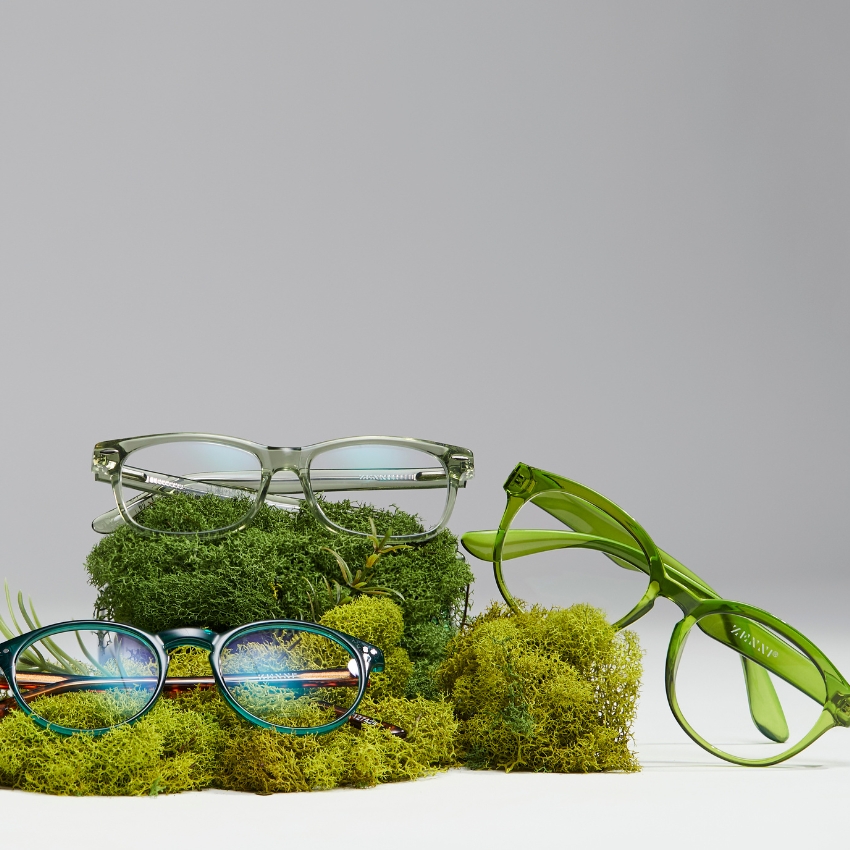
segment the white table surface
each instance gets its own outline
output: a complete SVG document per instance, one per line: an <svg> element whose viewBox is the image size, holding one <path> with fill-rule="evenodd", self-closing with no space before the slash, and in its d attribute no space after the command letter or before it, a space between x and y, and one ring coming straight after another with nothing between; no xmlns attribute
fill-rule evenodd
<svg viewBox="0 0 850 850"><path fill-rule="evenodd" d="M571 846L576 839L594 847L662 846L717 847L750 840L760 847L808 846L811 838L829 842L845 833L847 796L850 789L850 736L834 731L842 746L824 741L793 762L770 769L745 769L719 762L690 744L648 744L640 747L643 770L637 774L574 775L500 773L487 771L452 770L414 783L389 784L372 789L262 796L212 790L153 798L58 798L13 791L0 791L4 847L148 848L154 846L261 847L273 840L276 847L433 848L487 846Z"/></svg>

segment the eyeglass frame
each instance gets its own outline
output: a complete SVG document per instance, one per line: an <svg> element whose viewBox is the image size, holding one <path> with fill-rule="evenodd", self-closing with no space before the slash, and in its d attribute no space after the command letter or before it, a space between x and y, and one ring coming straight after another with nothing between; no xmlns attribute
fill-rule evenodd
<svg viewBox="0 0 850 850"><path fill-rule="evenodd" d="M17 706L41 727L60 735L85 734L98 736L125 725L135 723L150 711L165 691L171 694L196 688L216 688L229 707L245 720L261 728L294 735L321 734L332 732L348 722L358 729L365 725L388 729L395 737L406 738L406 731L397 726L365 716L356 711L366 691L371 672L384 672L386 658L379 648L338 630L298 620L268 620L242 625L223 633L192 627L173 628L153 635L135 627L104 620L70 620L39 628L0 643L0 669L6 684L1 689L10 691ZM43 691L23 694L18 686L17 660L22 653L42 639L67 632L89 630L121 634L144 641L156 656L159 671L154 692L142 710L135 715L112 726L93 729L76 729L55 724L34 713L28 702L50 694ZM265 629L287 629L313 634L333 641L349 652L358 664L357 695L348 710L329 705L338 715L336 719L317 727L288 727L266 721L247 711L232 697L221 673L220 664L222 649L243 633L257 632ZM184 645L208 650L212 677L177 677L168 678L169 652ZM0 702L0 720L13 706L4 700ZM121 682L131 682L135 679L152 677L121 677Z"/></svg>
<svg viewBox="0 0 850 850"><path fill-rule="evenodd" d="M508 501L497 531L469 532L460 538L465 549L476 558L493 562L495 579L500 592L510 609L519 613L522 609L507 587L502 571L502 561L552 549L573 547L600 550L620 566L645 572L650 580L646 591L635 607L612 625L619 630L646 615L659 596L674 602L685 615L673 629L665 663L665 689L668 703L679 724L692 740L721 759L744 766L770 766L794 757L832 727L850 727L850 684L823 652L799 631L763 609L722 598L698 576L659 547L636 520L604 496L575 481L522 463L517 465L503 486ZM767 670L823 705L823 712L811 730L787 751L762 759L742 759L715 747L692 728L679 707L675 687L676 673L689 631L707 616L716 614L743 617L779 635L813 664L820 674L822 689L799 679L805 675L799 668L797 681L779 672L770 660L745 651L749 645L742 641L726 644L741 656L751 716L758 729L768 737L772 699L779 704ZM571 501L571 509L594 533L509 528L523 505L546 492L564 493L592 506L589 511ZM637 542L640 552L627 544Z"/></svg>
<svg viewBox="0 0 850 850"><path fill-rule="evenodd" d="M343 528L327 517L322 510L310 477L310 467L314 458L329 450L368 445L383 445L414 450L429 454L438 460L444 471L447 496L442 516L434 528L418 533L389 536L390 542L417 543L432 539L446 526L453 510L458 488L464 487L474 475L474 458L471 451L458 446L414 438L383 436L351 437L322 442L304 447L281 447L267 446L243 439L199 432L174 432L98 442L94 447L91 467L96 480L112 485L117 507L92 520L92 528L99 533L109 533L125 523L141 534L182 536L195 535L208 538L225 535L247 528L263 501L295 506L302 504L302 498L287 497L284 492L296 492L290 480L272 480L277 472L292 472L297 475L301 495L315 518L330 531L367 537L369 533ZM220 529L183 532L151 529L137 523L133 516L154 497L187 487L179 482L211 485L224 479L196 479L166 475L176 483L176 487L144 483L145 492L128 502L124 501L121 474L125 459L135 450L176 442L206 442L227 446L253 454L261 462L259 487L245 492L246 498L254 498L249 512L237 522ZM435 489L433 475L427 478L403 480L394 479L362 481L357 488L328 486L320 490L348 491L390 489Z"/></svg>

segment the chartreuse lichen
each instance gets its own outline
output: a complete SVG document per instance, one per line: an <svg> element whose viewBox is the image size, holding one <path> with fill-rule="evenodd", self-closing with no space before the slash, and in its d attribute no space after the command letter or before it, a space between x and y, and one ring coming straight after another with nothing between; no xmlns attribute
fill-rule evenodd
<svg viewBox="0 0 850 850"><path fill-rule="evenodd" d="M563 772L632 771L640 769L629 747L641 673L641 653L635 633L614 631L599 610L586 605L548 611L537 607L519 614L495 604L450 642L448 656L436 674L452 701L459 724L457 744L459 756L470 768Z"/></svg>
<svg viewBox="0 0 850 850"><path fill-rule="evenodd" d="M404 741L379 728L356 730L348 726L328 735L299 737L261 729L239 718L214 691L193 690L172 699L161 698L151 712L137 722L97 737L81 734L64 738L42 729L17 710L0 723L0 785L60 795L148 795L212 787L260 793L312 790L414 779L455 764L454 741L457 725L448 702L403 697L412 663L399 643L405 629L400 608L390 599L362 596L325 614L321 623L355 635L385 648L386 672L373 675L373 684L358 711L408 730ZM209 675L209 663L205 651L183 647L171 654L170 675ZM75 726L75 713L89 709L68 699L73 694L45 698L62 702L63 724Z"/></svg>

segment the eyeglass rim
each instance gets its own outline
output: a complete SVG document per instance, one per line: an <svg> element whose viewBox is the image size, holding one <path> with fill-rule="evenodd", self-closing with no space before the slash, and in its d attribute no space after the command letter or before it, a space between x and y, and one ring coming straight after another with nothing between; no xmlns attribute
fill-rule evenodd
<svg viewBox="0 0 850 850"><path fill-rule="evenodd" d="M135 723L150 711L159 699L166 681L169 663L168 652L180 646L195 646L209 650L211 671L219 692L231 708L244 719L256 726L292 735L323 734L339 728L353 716L365 693L371 672L382 672L385 662L383 653L378 647L335 629L298 620L267 620L241 625L222 633L190 627L167 630L154 635L135 627L110 621L90 619L64 621L39 628L0 643L0 668L19 708L41 727L61 735L86 734L98 736L120 727ZM137 714L112 726L89 729L65 727L42 718L31 709L17 685L17 660L28 647L50 635L86 630L119 632L143 641L153 650L158 662L157 684L148 702ZM357 696L343 714L326 724L316 727L289 727L271 723L248 712L234 700L221 676L220 657L222 649L234 638L245 632L258 631L264 628L290 629L307 632L331 639L350 652L358 664L359 680Z"/></svg>
<svg viewBox="0 0 850 850"><path fill-rule="evenodd" d="M310 482L310 466L314 458L329 450L361 445L384 445L412 449L432 455L440 462L447 474L447 496L442 515L436 526L419 533L390 536L390 542L409 543L425 542L438 535L448 523L456 500L457 489L464 486L474 475L474 457L471 451L459 446L417 438L386 436L366 436L335 439L301 447L285 447L267 446L244 439L201 432L172 432L98 442L93 449L92 468L96 480L112 485L117 508L123 521L139 533L147 535L188 536L215 538L244 529L250 524L267 494L272 478L277 472L290 471L298 475L305 501L316 519L331 531L365 537L369 533L344 528L333 522L324 512ZM239 449L254 455L260 463L260 486L249 510L239 521L221 529L183 532L151 529L139 524L127 509L122 492L121 469L127 456L138 449L176 442L207 442ZM93 527L103 518L106 514L93 520Z"/></svg>
<svg viewBox="0 0 850 850"><path fill-rule="evenodd" d="M743 766L761 767L778 764L803 751L828 730L835 726L848 725L840 720L838 708L832 700L842 691L847 693L848 683L826 656L813 642L792 626L764 610L744 603L726 599L714 599L703 602L676 624L671 635L665 663L665 688L668 704L681 728L696 743L719 758ZM715 614L737 615L772 631L794 647L815 667L823 682L824 694L822 704L822 712L809 732L786 750L763 759L749 759L729 753L712 744L693 728L679 706L676 690L676 675L690 632L704 618Z"/></svg>
<svg viewBox="0 0 850 850"><path fill-rule="evenodd" d="M638 543L649 567L649 581L647 591L631 610L614 624L616 628L623 628L643 616L652 606L665 577L660 552L650 536L637 521L616 504L594 490L571 479L519 462L502 487L508 495L507 504L498 528L494 549L493 565L496 582L501 594L511 609L518 612L519 606L507 586L502 570L502 550L506 535L515 516L524 505L546 492L563 492L581 499L600 510L621 527Z"/></svg>

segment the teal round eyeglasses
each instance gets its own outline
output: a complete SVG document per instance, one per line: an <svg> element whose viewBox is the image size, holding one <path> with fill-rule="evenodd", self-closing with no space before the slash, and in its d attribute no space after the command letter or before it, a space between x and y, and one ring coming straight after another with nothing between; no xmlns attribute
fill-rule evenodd
<svg viewBox="0 0 850 850"><path fill-rule="evenodd" d="M372 673L384 669L384 656L379 648L339 631L301 621L275 620L251 623L220 634L205 629L179 628L152 635L130 626L98 620L64 622L36 629L0 644L0 689L8 693L0 702L0 718L17 706L43 728L65 735L81 732L98 735L142 718L162 694L172 696L192 688L216 688L226 702L240 717L260 727L296 735L328 733L347 723L382 727L403 738L406 731L356 712ZM167 677L170 651L181 646L194 646L208 651L211 676Z"/></svg>

